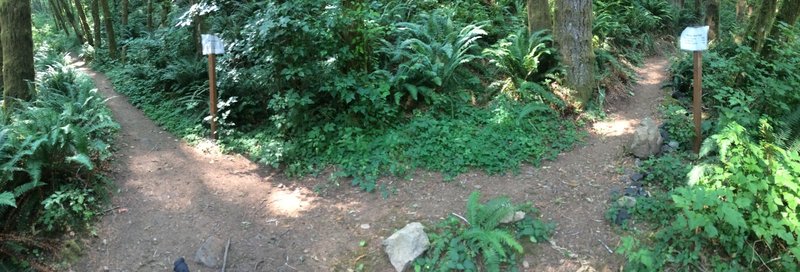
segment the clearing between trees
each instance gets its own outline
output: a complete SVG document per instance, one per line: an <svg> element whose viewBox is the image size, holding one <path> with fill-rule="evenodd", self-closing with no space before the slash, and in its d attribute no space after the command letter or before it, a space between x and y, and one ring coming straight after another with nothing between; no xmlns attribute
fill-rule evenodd
<svg viewBox="0 0 800 272"><path fill-rule="evenodd" d="M97 227L97 236L87 239L87 255L72 268L77 271L169 271L177 257L185 256L192 271L213 271L194 262L195 252L206 239L213 236L222 241L230 240L226 271L345 271L359 267L368 271L392 271L381 245L382 240L409 222L418 221L429 226L452 213L463 214L467 196L473 191L480 191L485 198L507 195L516 203L531 201L540 211L542 220L556 222L556 230L549 242L527 247L520 271L617 271L624 259L610 252L619 244L619 236L603 215L608 209L611 192L625 186L620 177L634 162L623 150L638 123L645 117L658 118L658 108L665 94L660 88L667 75L668 60L663 57L648 58L637 72L640 79L631 96L620 102L607 118L586 128L589 136L572 150L558 155L557 160L544 162L541 167L523 165L519 174L491 175L473 171L456 176L451 182L443 182L440 174L417 170L408 180L391 177L383 178L386 183L396 186L396 192L387 198L346 185L326 189L321 195L313 190L329 183L325 176L291 179L260 166L239 155L220 154L210 143L191 147L160 128L114 91L107 76L88 69L79 61L80 69L93 77L99 90L109 99L107 103L121 125L111 175L117 186L112 205Z"/></svg>

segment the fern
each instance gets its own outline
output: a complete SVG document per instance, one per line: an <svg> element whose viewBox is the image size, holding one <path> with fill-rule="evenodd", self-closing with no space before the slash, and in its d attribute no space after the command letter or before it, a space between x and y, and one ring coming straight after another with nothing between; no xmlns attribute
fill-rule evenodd
<svg viewBox="0 0 800 272"><path fill-rule="evenodd" d="M787 151L792 152L800 152L800 108L795 108L793 111L779 118L779 122L782 123L781 129L776 135L779 141L785 146Z"/></svg>

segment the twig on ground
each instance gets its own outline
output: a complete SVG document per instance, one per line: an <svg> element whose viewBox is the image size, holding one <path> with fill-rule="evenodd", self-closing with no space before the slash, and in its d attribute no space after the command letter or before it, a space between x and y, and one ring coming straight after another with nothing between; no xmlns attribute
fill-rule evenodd
<svg viewBox="0 0 800 272"><path fill-rule="evenodd" d="M613 250L601 240L599 239L597 239L607 250L610 254L613 254Z"/></svg>
<svg viewBox="0 0 800 272"><path fill-rule="evenodd" d="M453 215L459 218L464 221L467 225L471 225L469 221L467 219L460 215L455 213L450 213Z"/></svg>
<svg viewBox="0 0 800 272"><path fill-rule="evenodd" d="M229 238L226 245L224 253L222 269L221 272L225 272L226 265L228 253L229 248L231 240Z"/></svg>
<svg viewBox="0 0 800 272"><path fill-rule="evenodd" d="M122 208L119 206L115 206L113 207L103 211L101 214L103 215L107 214L107 213L117 209Z"/></svg>

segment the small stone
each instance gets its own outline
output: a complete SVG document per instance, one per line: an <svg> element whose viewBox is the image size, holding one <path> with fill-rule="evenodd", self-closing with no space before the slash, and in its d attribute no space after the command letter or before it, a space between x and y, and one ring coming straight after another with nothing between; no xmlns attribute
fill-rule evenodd
<svg viewBox="0 0 800 272"><path fill-rule="evenodd" d="M635 197L629 196L621 196L617 201L617 203L620 207L629 208L635 207L637 201Z"/></svg>
<svg viewBox="0 0 800 272"><path fill-rule="evenodd" d="M672 149L673 148L677 149L680 145L680 143L678 142L673 140L668 142L668 147L669 145Z"/></svg>
<svg viewBox="0 0 800 272"><path fill-rule="evenodd" d="M368 224L361 224L360 227L362 229L369 229L370 227L370 225Z"/></svg>
<svg viewBox="0 0 800 272"><path fill-rule="evenodd" d="M523 264L523 268L527 268L526 269L530 267L530 265L528 261L523 261L522 266Z"/></svg>
<svg viewBox="0 0 800 272"><path fill-rule="evenodd" d="M641 173L635 173L631 175L630 174L630 178L633 182L637 182L643 179L644 177L645 176Z"/></svg>
<svg viewBox="0 0 800 272"><path fill-rule="evenodd" d="M102 269L102 271L110 271L110 268L107 266L103 266Z"/></svg>
<svg viewBox="0 0 800 272"><path fill-rule="evenodd" d="M630 186L625 188L624 193L625 196L633 196L631 197L645 196L646 194L643 188L638 186Z"/></svg>
<svg viewBox="0 0 800 272"><path fill-rule="evenodd" d="M221 265L224 252L225 245L224 241L214 236L209 236L204 242L197 251L195 255L195 261L207 267L212 268L217 268Z"/></svg>
<svg viewBox="0 0 800 272"><path fill-rule="evenodd" d="M500 220L500 223L504 223L503 224L516 222L521 220L525 217L525 213L521 211L517 211L513 213L510 213Z"/></svg>
<svg viewBox="0 0 800 272"><path fill-rule="evenodd" d="M406 270L416 258L424 252L428 248L430 243L421 223L417 222L412 222L396 232L382 242L385 247L384 250L387 254L393 267L399 272Z"/></svg>

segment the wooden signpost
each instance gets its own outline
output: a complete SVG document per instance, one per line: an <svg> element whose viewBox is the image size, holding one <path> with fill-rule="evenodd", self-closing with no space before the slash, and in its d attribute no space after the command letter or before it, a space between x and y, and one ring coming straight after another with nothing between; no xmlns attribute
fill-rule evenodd
<svg viewBox="0 0 800 272"><path fill-rule="evenodd" d="M688 27L682 32L679 41L681 50L693 51L694 78L693 79L693 119L695 127L695 136L693 150L695 153L699 153L702 137L702 131L701 127L702 119L702 51L708 49L708 26L700 27Z"/></svg>
<svg viewBox="0 0 800 272"><path fill-rule="evenodd" d="M224 54L224 46L222 40L216 36L203 34L202 37L202 50L203 55L208 55L209 59L209 68L210 98L210 120L211 138L215 140L217 139L216 130L217 96L216 91L215 58L216 54Z"/></svg>

